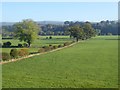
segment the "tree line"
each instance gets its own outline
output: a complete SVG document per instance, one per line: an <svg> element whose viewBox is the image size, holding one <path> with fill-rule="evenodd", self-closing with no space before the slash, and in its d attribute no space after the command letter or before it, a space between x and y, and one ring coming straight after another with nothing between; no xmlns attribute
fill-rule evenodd
<svg viewBox="0 0 120 90"><path fill-rule="evenodd" d="M88 39L96 35L96 34L98 35L111 34L109 33L114 34L116 34L114 35L118 34L117 28L118 28L117 26L118 22L108 21L102 21L99 23L82 22L65 21L64 24L65 25L55 25L49 24L41 26L36 22L32 21L34 20L28 19L26 19L20 22L18 22L11 26L1 26L3 27L2 30L3 30L2 34L4 38L4 35L7 36L6 34L9 34L9 36L14 37L18 38L20 41L25 41L26 43L27 41L29 48L31 44L38 36L39 35L70 35L71 39L72 37L76 39L77 42L79 39L83 40ZM10 28L10 32L9 30Z"/></svg>
<svg viewBox="0 0 120 90"><path fill-rule="evenodd" d="M41 29L41 28L37 23L30 19L26 19L20 22L15 23L12 28L13 28L14 32L13 35L14 33L13 37L19 39L21 41L27 42L28 43L28 47L30 47L31 43L37 38L38 38L38 36L42 30ZM64 27L64 31L66 31L71 38L72 38L72 37L76 39L77 42L80 38L81 39L84 40L93 37L91 36L95 36L96 33L94 29L90 23L88 22L83 25L84 26L78 25L72 25L68 24L70 25L65 24L63 27ZM47 26L50 30L52 27L51 25L47 25Z"/></svg>
<svg viewBox="0 0 120 90"><path fill-rule="evenodd" d="M75 21L77 22L70 21L66 21L65 20L64 25L56 25L52 24L42 25L38 25L41 27L41 31L39 31L39 35L70 35L70 32L65 29L69 26L79 25L82 26L86 23L88 22L83 22ZM105 20L107 21L95 22L96 23L91 22L91 23L89 22L91 25L95 30L98 36L99 35L110 35L108 34L116 35L120 34L118 31L118 23L117 21L113 21ZM10 36L10 37L14 36L14 31L15 31L13 27L13 25L8 25L6 26L2 26L2 33L3 37Z"/></svg>
<svg viewBox="0 0 120 90"><path fill-rule="evenodd" d="M88 39L96 35L96 31L95 30L92 26L91 23L87 22L82 25L78 24L71 25L68 25L66 29L67 30L70 32L70 37L76 38L76 41L80 40L78 39L84 40Z"/></svg>

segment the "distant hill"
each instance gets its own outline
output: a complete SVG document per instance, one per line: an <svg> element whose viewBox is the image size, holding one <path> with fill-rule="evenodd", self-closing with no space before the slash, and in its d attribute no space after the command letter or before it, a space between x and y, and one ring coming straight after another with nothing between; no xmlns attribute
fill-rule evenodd
<svg viewBox="0 0 120 90"><path fill-rule="evenodd" d="M65 23L61 21L36 21L38 24L43 25L50 24L59 25L63 25ZM10 26L16 23L17 22L0 22L0 26Z"/></svg>
<svg viewBox="0 0 120 90"><path fill-rule="evenodd" d="M15 23L17 22L0 22L0 26L10 26L14 24Z"/></svg>
<svg viewBox="0 0 120 90"><path fill-rule="evenodd" d="M37 23L43 25L50 24L59 25L63 25L65 23L61 21L37 21Z"/></svg>

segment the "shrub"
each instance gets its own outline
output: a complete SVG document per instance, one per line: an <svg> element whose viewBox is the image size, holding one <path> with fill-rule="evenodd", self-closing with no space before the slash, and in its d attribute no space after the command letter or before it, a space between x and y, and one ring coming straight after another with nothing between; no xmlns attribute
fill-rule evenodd
<svg viewBox="0 0 120 90"><path fill-rule="evenodd" d="M18 57L18 53L17 49L11 49L10 54L11 58L17 58Z"/></svg>
<svg viewBox="0 0 120 90"><path fill-rule="evenodd" d="M48 37L45 38L48 39Z"/></svg>
<svg viewBox="0 0 120 90"><path fill-rule="evenodd" d="M73 43L75 43L75 41L70 42Z"/></svg>
<svg viewBox="0 0 120 90"><path fill-rule="evenodd" d="M52 39L52 36L50 36L49 39Z"/></svg>
<svg viewBox="0 0 120 90"><path fill-rule="evenodd" d="M18 51L18 55L22 57L25 56L29 55L29 52L27 48L23 48L25 49L21 49Z"/></svg>
<svg viewBox="0 0 120 90"><path fill-rule="evenodd" d="M59 47L55 45L54 47L53 45L53 49L57 49Z"/></svg>
<svg viewBox="0 0 120 90"><path fill-rule="evenodd" d="M18 47L22 47L22 44L18 44Z"/></svg>
<svg viewBox="0 0 120 90"><path fill-rule="evenodd" d="M2 52L2 60L4 61L8 61L10 58L10 54L5 52Z"/></svg>
<svg viewBox="0 0 120 90"><path fill-rule="evenodd" d="M3 45L3 47L10 47L11 46L11 42L7 41L9 42L4 42Z"/></svg>
<svg viewBox="0 0 120 90"><path fill-rule="evenodd" d="M41 48L37 51L40 53L45 52L45 49L43 48Z"/></svg>
<svg viewBox="0 0 120 90"><path fill-rule="evenodd" d="M62 47L61 43L59 46L58 44L58 48L61 48Z"/></svg>
<svg viewBox="0 0 120 90"><path fill-rule="evenodd" d="M53 46L51 44L48 46Z"/></svg>
<svg viewBox="0 0 120 90"><path fill-rule="evenodd" d="M49 46L43 46L42 49L43 47L45 51L47 51L51 50Z"/></svg>
<svg viewBox="0 0 120 90"><path fill-rule="evenodd" d="M52 45L49 45L49 47L51 50L54 49Z"/></svg>
<svg viewBox="0 0 120 90"><path fill-rule="evenodd" d="M65 41L64 46L70 45L72 43L68 42L66 42Z"/></svg>
<svg viewBox="0 0 120 90"><path fill-rule="evenodd" d="M85 40L85 38L82 38L82 40Z"/></svg>

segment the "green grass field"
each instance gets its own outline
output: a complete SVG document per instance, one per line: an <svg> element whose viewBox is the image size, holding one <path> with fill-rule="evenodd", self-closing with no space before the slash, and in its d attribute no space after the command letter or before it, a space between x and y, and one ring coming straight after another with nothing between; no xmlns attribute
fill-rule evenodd
<svg viewBox="0 0 120 90"><path fill-rule="evenodd" d="M46 46L50 45L50 44L54 45L63 44L65 42L69 42L73 40L68 37L70 36L52 36L52 39L47 39L45 38L50 36L40 36L40 38L36 40L32 43L31 48L29 48L29 52L37 52L39 48L39 47ZM4 42L2 43L9 41L12 43L12 46L17 46L19 42L20 43L22 44L26 42L20 42L19 40L15 39L5 39L1 41ZM12 48L2 48L2 52L6 52L9 53ZM21 48L16 48L19 49Z"/></svg>
<svg viewBox="0 0 120 90"><path fill-rule="evenodd" d="M54 87L59 88L57 87L63 88L67 87L77 88L75 87L84 88L117 88L118 86L118 43L117 36L98 36L89 40L83 41L71 47L61 50L42 55L38 56L35 56L24 60L6 64L2 65L2 87L5 88L9 88L7 87L14 88L49 88Z"/></svg>

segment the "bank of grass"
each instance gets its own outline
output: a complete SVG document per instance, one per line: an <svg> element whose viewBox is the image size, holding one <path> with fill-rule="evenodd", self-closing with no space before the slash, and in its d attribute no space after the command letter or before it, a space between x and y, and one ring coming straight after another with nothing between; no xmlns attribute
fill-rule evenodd
<svg viewBox="0 0 120 90"><path fill-rule="evenodd" d="M76 87L83 88L117 88L118 86L118 43L117 36L99 36L101 37L96 37L77 44L71 47L58 51L42 55L29 58L24 60L6 64L5 63L2 67L3 75L2 79L3 81L2 86L8 88L8 87L15 88L13 87L21 88L25 87L30 88L49 88L54 87L58 88L58 87L62 88L66 87L68 88L72 87L72 88Z"/></svg>

